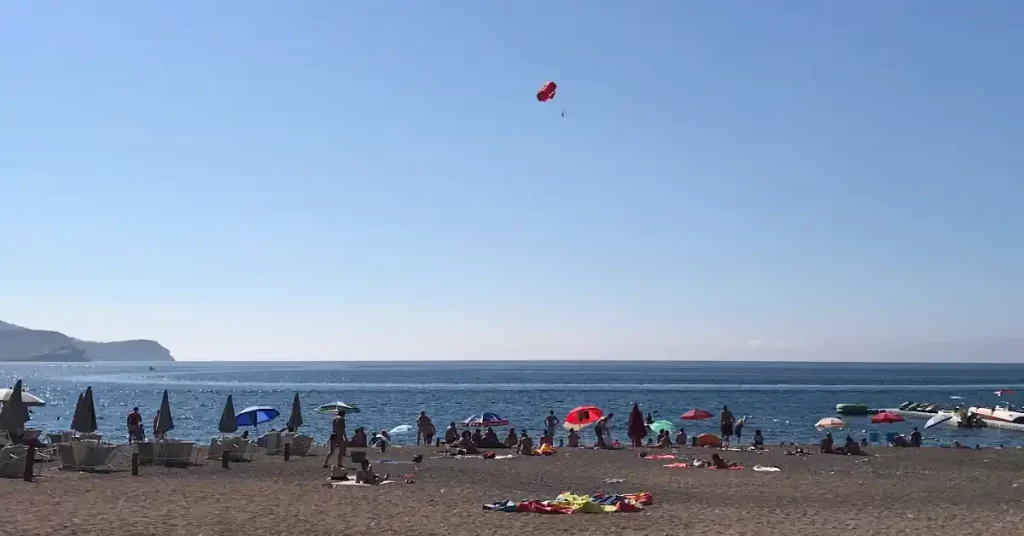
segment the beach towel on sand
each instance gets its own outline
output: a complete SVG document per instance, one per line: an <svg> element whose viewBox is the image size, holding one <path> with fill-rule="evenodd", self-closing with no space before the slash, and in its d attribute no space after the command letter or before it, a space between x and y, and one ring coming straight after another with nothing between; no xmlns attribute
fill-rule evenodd
<svg viewBox="0 0 1024 536"><path fill-rule="evenodd" d="M575 495L569 492L564 492L551 501L531 500L526 500L518 502L509 500L483 505L484 510L493 511L554 514L592 513L637 512L642 510L643 506L653 504L653 496L649 493L643 493L620 495L607 495L603 494L585 495Z"/></svg>
<svg viewBox="0 0 1024 536"><path fill-rule="evenodd" d="M394 481L388 480L383 481L378 484L374 485L362 483L358 483L354 480L347 480L343 481L333 481L329 483L332 488L339 487L355 486L356 487L374 487L376 486L394 483Z"/></svg>

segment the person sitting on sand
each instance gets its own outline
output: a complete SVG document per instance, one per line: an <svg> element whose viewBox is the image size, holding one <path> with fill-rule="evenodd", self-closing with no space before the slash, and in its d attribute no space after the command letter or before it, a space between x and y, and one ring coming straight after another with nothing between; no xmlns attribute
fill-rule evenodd
<svg viewBox="0 0 1024 536"><path fill-rule="evenodd" d="M680 427L680 429L676 436L675 441L676 445L684 448L687 444L687 436L684 429Z"/></svg>
<svg viewBox="0 0 1024 536"><path fill-rule="evenodd" d="M576 430L570 430L568 436L568 448L579 448L580 444L580 437Z"/></svg>
<svg viewBox="0 0 1024 536"><path fill-rule="evenodd" d="M510 428L508 433L505 439L505 445L507 448L514 449L518 444L518 436L517 436L514 428Z"/></svg>
<svg viewBox="0 0 1024 536"><path fill-rule="evenodd" d="M826 433L820 444L820 453L826 454L830 454L834 453L834 441L831 433Z"/></svg>
<svg viewBox="0 0 1024 536"><path fill-rule="evenodd" d="M729 469L739 465L735 462L727 462L716 453L712 454L712 466L718 469Z"/></svg>
<svg viewBox="0 0 1024 536"><path fill-rule="evenodd" d="M369 461L364 458L361 462L360 468L356 473L356 483L368 484L373 485L378 485L389 477L389 474L385 473L384 475L378 475L372 471Z"/></svg>
<svg viewBox="0 0 1024 536"><path fill-rule="evenodd" d="M757 450L762 450L765 448L764 443L764 438L760 429L756 429L753 439L753 447Z"/></svg>
<svg viewBox="0 0 1024 536"><path fill-rule="evenodd" d="M481 447L483 442L483 437L480 429L478 428L472 433L472 441L477 447Z"/></svg>
<svg viewBox="0 0 1024 536"><path fill-rule="evenodd" d="M922 443L922 435L916 426L911 435L910 442L911 447L921 447Z"/></svg>
<svg viewBox="0 0 1024 536"><path fill-rule="evenodd" d="M665 431L660 432L658 438L658 442L655 448L668 449L672 447L670 438L670 434L667 430L663 430Z"/></svg>
<svg viewBox="0 0 1024 536"><path fill-rule="evenodd" d="M486 432L483 436L482 445L485 448L500 448L500 444L501 445L497 436L493 429L489 427Z"/></svg>
<svg viewBox="0 0 1024 536"><path fill-rule="evenodd" d="M445 434L445 444L452 445L458 442L459 436L456 426L456 422L451 422L447 428Z"/></svg>
<svg viewBox="0 0 1024 536"><path fill-rule="evenodd" d="M533 440L529 437L528 433L525 429L521 435L517 446L516 453L521 455L528 456L533 455Z"/></svg>
<svg viewBox="0 0 1024 536"><path fill-rule="evenodd" d="M845 442L842 453L848 455L861 455L860 445L851 437L853 436L848 435Z"/></svg>
<svg viewBox="0 0 1024 536"><path fill-rule="evenodd" d="M358 427L354 432L349 442L349 446L355 448L366 448L368 444L366 435L364 427ZM376 433L373 434L376 436Z"/></svg>

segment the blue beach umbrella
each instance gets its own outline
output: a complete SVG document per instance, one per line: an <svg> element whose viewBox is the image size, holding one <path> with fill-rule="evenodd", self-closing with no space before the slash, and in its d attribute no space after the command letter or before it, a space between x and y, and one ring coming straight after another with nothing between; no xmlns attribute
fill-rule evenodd
<svg viewBox="0 0 1024 536"><path fill-rule="evenodd" d="M256 427L261 424L271 421L279 416L280 412L272 407L264 406L252 406L242 410L235 415L236 423L239 427L247 427L249 426Z"/></svg>
<svg viewBox="0 0 1024 536"><path fill-rule="evenodd" d="M485 412L481 414L474 414L461 423L463 427L496 427L505 426L509 424L508 420L493 412Z"/></svg>

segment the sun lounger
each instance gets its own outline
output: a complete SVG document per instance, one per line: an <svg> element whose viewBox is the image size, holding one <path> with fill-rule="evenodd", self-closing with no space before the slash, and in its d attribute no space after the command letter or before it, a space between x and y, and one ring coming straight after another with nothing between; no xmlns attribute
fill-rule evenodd
<svg viewBox="0 0 1024 536"><path fill-rule="evenodd" d="M226 450L229 454L229 460L233 462L248 461L252 459L254 447L253 443L246 439L239 437L229 437L225 438L213 438L206 454L206 458L212 460L219 460Z"/></svg>
<svg viewBox="0 0 1024 536"><path fill-rule="evenodd" d="M264 437L266 454L272 456L283 455L284 438L282 432L269 432Z"/></svg>
<svg viewBox="0 0 1024 536"><path fill-rule="evenodd" d="M111 472L124 469L127 461L134 451L134 447L130 445L116 445L105 443L89 441L76 441L69 443L62 443L57 445L57 453L61 463L60 470L92 472Z"/></svg>
<svg viewBox="0 0 1024 536"><path fill-rule="evenodd" d="M307 456L313 443L313 439L311 436L299 435L293 438L291 442L290 450L291 456Z"/></svg>
<svg viewBox="0 0 1024 536"><path fill-rule="evenodd" d="M28 447L24 445L5 446L0 451L0 477L7 478L22 478L24 474L27 461Z"/></svg>

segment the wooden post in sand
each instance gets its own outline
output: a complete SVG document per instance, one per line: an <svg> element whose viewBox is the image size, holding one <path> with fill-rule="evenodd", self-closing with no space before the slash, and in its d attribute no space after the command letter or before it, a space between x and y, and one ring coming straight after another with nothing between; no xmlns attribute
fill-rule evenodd
<svg viewBox="0 0 1024 536"><path fill-rule="evenodd" d="M132 454L131 461L131 476L139 476L139 454L140 453L136 452Z"/></svg>
<svg viewBox="0 0 1024 536"><path fill-rule="evenodd" d="M229 453L226 449L222 454L222 458L221 460L223 469L229 469L229 463L230 455Z"/></svg>
<svg viewBox="0 0 1024 536"><path fill-rule="evenodd" d="M25 482L33 482L33 473L35 460L36 448L34 442L28 445L27 456L23 478Z"/></svg>
<svg viewBox="0 0 1024 536"><path fill-rule="evenodd" d="M284 445L284 449L283 453L284 459L285 462L289 461L290 457L290 443L285 443Z"/></svg>

